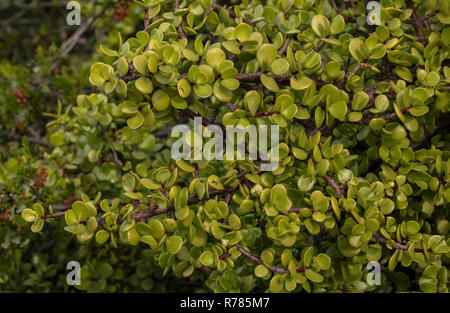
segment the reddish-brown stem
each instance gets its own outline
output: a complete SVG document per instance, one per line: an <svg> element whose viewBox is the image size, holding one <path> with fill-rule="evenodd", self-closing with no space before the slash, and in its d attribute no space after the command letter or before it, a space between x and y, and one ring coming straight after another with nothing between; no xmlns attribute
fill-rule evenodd
<svg viewBox="0 0 450 313"><path fill-rule="evenodd" d="M279 267L272 265L265 264L261 259L254 255L244 248L239 243L235 245L237 249L241 252L242 255L250 260L255 263L267 266L271 271L282 274L290 272L289 271L289 269ZM312 268L312 266L304 266L306 267L301 267L296 269L297 272L303 272L307 270Z"/></svg>
<svg viewBox="0 0 450 313"><path fill-rule="evenodd" d="M373 238L378 242L384 244L388 244L389 242L389 240L381 235L380 233L374 232L373 234ZM395 243L394 248L400 250L408 250L410 246L396 242ZM421 248L414 248L414 251L417 252L421 253L425 252L425 250ZM428 247L427 252L432 252L432 249Z"/></svg>
<svg viewBox="0 0 450 313"><path fill-rule="evenodd" d="M238 105L234 104L230 103L232 102L227 102L226 104L229 109L234 112L235 110L236 112L237 106Z"/></svg>
<svg viewBox="0 0 450 313"><path fill-rule="evenodd" d="M307 270L308 269L310 269L314 266L309 265L311 266L302 267L297 269L296 271L299 272L303 272Z"/></svg>
<svg viewBox="0 0 450 313"><path fill-rule="evenodd" d="M246 74L244 73L237 74L234 78L240 81L241 82L255 83L259 83L260 81L261 75L265 73L262 72L257 72L255 73ZM294 71L296 72L287 73L282 75L270 75L277 83L284 84L289 84L290 82L290 78L298 73L298 71Z"/></svg>
<svg viewBox="0 0 450 313"><path fill-rule="evenodd" d="M181 21L177 28L178 34L179 34L179 38L187 38L186 34L184 33L181 23ZM175 7L174 11L177 11L179 8L179 0L175 0Z"/></svg>
<svg viewBox="0 0 450 313"><path fill-rule="evenodd" d="M394 112L392 113L386 114L382 116L377 117L377 118L389 121L395 118L398 115ZM369 124L371 120L371 118L363 118L357 123L364 124ZM401 110L402 113L405 113L409 111L413 106L412 104L402 109Z"/></svg>
<svg viewBox="0 0 450 313"><path fill-rule="evenodd" d="M282 268L272 265L268 265L264 263L261 259L256 256L252 254L244 248L239 243L235 245L242 255L250 260L255 263L268 266L270 269L270 270L274 272L283 274L284 273L288 273L289 271L288 269Z"/></svg>
<svg viewBox="0 0 450 313"><path fill-rule="evenodd" d="M62 205L51 205L51 206L53 210L54 211L66 211L70 209L70 205L66 205L64 204Z"/></svg>
<svg viewBox="0 0 450 313"><path fill-rule="evenodd" d="M240 72L242 75L245 71L247 66L247 63L244 63L241 68Z"/></svg>
<svg viewBox="0 0 450 313"><path fill-rule="evenodd" d="M353 70L346 74L345 79L345 81L347 81L349 77L353 74L357 72L361 69L361 64L358 64Z"/></svg>
<svg viewBox="0 0 450 313"><path fill-rule="evenodd" d="M288 37L285 41L282 46L278 52L278 56L279 54L280 56L284 54L288 46L291 39L291 38Z"/></svg>
<svg viewBox="0 0 450 313"><path fill-rule="evenodd" d="M349 77L357 72L361 69L361 64L358 64L354 69L346 74L344 78L337 82L337 85L343 88Z"/></svg>
<svg viewBox="0 0 450 313"><path fill-rule="evenodd" d="M340 186L337 184L333 178L326 174L322 176L333 189L334 190L337 197L339 199L343 197L342 191Z"/></svg>
<svg viewBox="0 0 450 313"><path fill-rule="evenodd" d="M241 73L233 77L241 82L259 82L262 72L255 72L257 73L244 74L246 73Z"/></svg>
<svg viewBox="0 0 450 313"><path fill-rule="evenodd" d="M199 176L199 167L197 163L194 164L195 173L195 177L198 178Z"/></svg>
<svg viewBox="0 0 450 313"><path fill-rule="evenodd" d="M65 212L66 214L65 210L64 212L60 212L48 215L41 216L41 219L47 220L46 219L56 218L60 217L65 216Z"/></svg>
<svg viewBox="0 0 450 313"><path fill-rule="evenodd" d="M202 265L202 267L201 267L204 271L208 273L212 273L214 271L212 269L206 266Z"/></svg>
<svg viewBox="0 0 450 313"><path fill-rule="evenodd" d="M147 8L145 8L145 15L144 26L146 31L149 32L148 28L150 24L149 17L149 9Z"/></svg>
<svg viewBox="0 0 450 313"><path fill-rule="evenodd" d="M136 75L131 75L119 77L119 79L123 80L124 82L128 82L136 80L141 77L150 77L150 75L142 74L134 74Z"/></svg>
<svg viewBox="0 0 450 313"><path fill-rule="evenodd" d="M407 4L412 10L411 19L411 23L417 35L417 38L420 43L425 46L427 43L427 41L423 30L422 23L417 14L414 7L414 3L410 0L407 0Z"/></svg>
<svg viewBox="0 0 450 313"><path fill-rule="evenodd" d="M316 52L319 52L321 50L325 43L324 41L321 41L317 47L316 47L312 49Z"/></svg>
<svg viewBox="0 0 450 313"><path fill-rule="evenodd" d="M230 202L232 197L231 193L227 193L229 194L226 194L225 199L224 199L228 206Z"/></svg>
<svg viewBox="0 0 450 313"><path fill-rule="evenodd" d="M207 10L206 15L208 16L214 9L215 4L216 6L216 0L212 0L212 2L211 7Z"/></svg>
<svg viewBox="0 0 450 313"><path fill-rule="evenodd" d="M276 114L282 114L278 111L272 111L270 112L261 112L255 113L254 117L261 117L268 116ZM249 116L252 116L250 115L252 114L248 113Z"/></svg>
<svg viewBox="0 0 450 313"><path fill-rule="evenodd" d="M303 208L298 207L294 207L290 209L289 210L287 213L284 214L287 215L290 213L296 213L300 212L301 208L302 210ZM309 209L311 208L307 208L305 209Z"/></svg>
<svg viewBox="0 0 450 313"><path fill-rule="evenodd" d="M178 111L190 118L193 119L196 117L201 117L202 119L202 125L206 127L210 125L216 125L211 121L205 118L191 110L187 108L185 109L181 109Z"/></svg>
<svg viewBox="0 0 450 313"><path fill-rule="evenodd" d="M230 255L231 254L226 253L222 254L219 258L221 260L225 259L226 258L230 257Z"/></svg>
<svg viewBox="0 0 450 313"><path fill-rule="evenodd" d="M436 11L432 12L421 17L420 20L423 21L424 21L436 15L439 11Z"/></svg>
<svg viewBox="0 0 450 313"><path fill-rule="evenodd" d="M338 13L338 8L336 4L335 0L330 0L331 3L336 13Z"/></svg>

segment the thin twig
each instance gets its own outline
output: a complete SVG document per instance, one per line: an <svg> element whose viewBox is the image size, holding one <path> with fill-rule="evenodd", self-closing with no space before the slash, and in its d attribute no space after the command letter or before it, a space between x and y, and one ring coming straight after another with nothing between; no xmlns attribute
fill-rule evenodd
<svg viewBox="0 0 450 313"><path fill-rule="evenodd" d="M410 0L407 0L407 4L412 11L411 18L411 23L413 26L418 38L417 38L420 43L425 46L427 42L422 25L421 21L418 17L416 11L414 7L414 3Z"/></svg>
<svg viewBox="0 0 450 313"><path fill-rule="evenodd" d="M149 32L148 28L150 24L149 17L149 8L145 8L145 12L144 27L146 31L150 34L150 30Z"/></svg>
<svg viewBox="0 0 450 313"><path fill-rule="evenodd" d="M223 7L222 6L215 3L212 6L213 9L217 11L220 11ZM231 18L236 18L236 14L232 11L228 9L225 8L225 9L228 13Z"/></svg>
<svg viewBox="0 0 450 313"><path fill-rule="evenodd" d="M333 189L335 192L338 199L342 198L343 196L341 188L335 181L332 177L326 174L322 176Z"/></svg>
<svg viewBox="0 0 450 313"><path fill-rule="evenodd" d="M438 13L439 13L439 11L436 11L432 12L421 17L420 18L421 21L424 21L434 16Z"/></svg>
<svg viewBox="0 0 450 313"><path fill-rule="evenodd" d="M336 13L338 13L338 8L336 4L335 0L330 0L331 3Z"/></svg>
<svg viewBox="0 0 450 313"><path fill-rule="evenodd" d="M321 41L318 46L313 49L315 52L319 52L321 50L325 43L324 41Z"/></svg>
<svg viewBox="0 0 450 313"><path fill-rule="evenodd" d="M337 82L337 85L343 88L349 77L357 72L361 69L361 64L358 64L354 69L346 74L341 80Z"/></svg>
<svg viewBox="0 0 450 313"><path fill-rule="evenodd" d="M206 127L210 125L218 125L213 123L215 122L210 121L209 119L205 118L199 114L187 108L185 109L180 109L179 112L192 119L196 118L194 117L198 117L202 118L202 125Z"/></svg>
<svg viewBox="0 0 450 313"><path fill-rule="evenodd" d="M280 56L284 54L285 52L286 51L291 39L289 36L284 42L282 46L278 52L278 56L279 54Z"/></svg>
<svg viewBox="0 0 450 313"><path fill-rule="evenodd" d="M237 74L234 78L242 82L260 82L261 75L265 73L261 72L255 72L257 73L243 74ZM292 76L297 74L299 72L291 72L293 73L288 73L281 75L275 75L271 76L276 82L281 84L285 83L289 83Z"/></svg>
<svg viewBox="0 0 450 313"><path fill-rule="evenodd" d="M290 269L283 268L268 264L264 263L261 259L254 255L244 248L239 243L235 245L237 249L241 252L242 255L250 260L255 263L258 264L268 266L271 271L282 274L291 272L288 270ZM314 268L312 267L314 266L311 265L302 267L296 269L296 272L303 272L309 269ZM344 259L336 259L331 261L339 262L337 261L341 261Z"/></svg>
<svg viewBox="0 0 450 313"><path fill-rule="evenodd" d="M64 211L65 212L60 212L48 215L41 216L41 219L45 219L43 220L54 218L65 216L66 212Z"/></svg>
<svg viewBox="0 0 450 313"><path fill-rule="evenodd" d="M381 235L380 233L376 232L373 233L373 238L378 242L384 244L388 244L389 242L389 240ZM394 247L395 249L402 250L408 250L409 248L409 246L407 245L396 242L395 241ZM425 250L421 248L414 248L415 253L416 252L423 253ZM428 247L427 252L432 252L432 249Z"/></svg>
<svg viewBox="0 0 450 313"><path fill-rule="evenodd" d="M106 9L106 6L101 12L85 21L78 29L62 46L63 50L62 54L58 57L51 67L49 72L51 72L57 67L59 63L65 56L69 54L76 45L78 43L79 39L89 28L95 21L97 19L105 13Z"/></svg>
<svg viewBox="0 0 450 313"><path fill-rule="evenodd" d="M269 112L261 112L255 113L254 117L260 117L269 116L277 114L281 114L281 112L277 111L273 111ZM252 116L251 113L247 112L248 117L249 116Z"/></svg>

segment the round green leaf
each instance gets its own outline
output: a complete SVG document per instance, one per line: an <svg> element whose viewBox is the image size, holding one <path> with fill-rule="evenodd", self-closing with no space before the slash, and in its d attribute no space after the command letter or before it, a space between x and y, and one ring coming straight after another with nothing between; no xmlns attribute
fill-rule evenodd
<svg viewBox="0 0 450 313"><path fill-rule="evenodd" d="M135 83L136 88L142 93L144 94L148 94L152 93L153 89L153 84L152 82L149 78L145 77L140 77Z"/></svg>
<svg viewBox="0 0 450 313"><path fill-rule="evenodd" d="M271 66L272 72L276 75L281 75L286 74L289 70L289 62L284 59L280 58L281 59L276 59L276 60L272 62Z"/></svg>
<svg viewBox="0 0 450 313"><path fill-rule="evenodd" d="M311 23L311 27L318 37L325 37L329 35L330 33L330 23L328 19L324 16L319 14L320 15L315 15L312 19Z"/></svg>
<svg viewBox="0 0 450 313"><path fill-rule="evenodd" d="M269 269L265 266L261 264L255 267L255 271L254 271L256 276L260 278L266 277L269 272Z"/></svg>
<svg viewBox="0 0 450 313"><path fill-rule="evenodd" d="M270 65L276 60L278 56L278 52L277 50L273 44L262 44L259 48L257 52L257 58L258 62L263 70L269 70Z"/></svg>
<svg viewBox="0 0 450 313"><path fill-rule="evenodd" d="M188 98L191 93L191 86L189 82L185 79L182 79L178 81L178 87L177 87L179 94L182 98Z"/></svg>
<svg viewBox="0 0 450 313"><path fill-rule="evenodd" d="M96 234L95 239L98 244L103 245L108 240L110 235L108 234L110 233L105 230L99 230Z"/></svg>
<svg viewBox="0 0 450 313"><path fill-rule="evenodd" d="M34 222L38 217L38 216L33 210L29 209L24 209L21 214L22 218L27 222Z"/></svg>
<svg viewBox="0 0 450 313"><path fill-rule="evenodd" d="M305 272L306 277L313 282L318 283L322 282L324 279L324 277L322 275L315 271L311 269L307 269Z"/></svg>
<svg viewBox="0 0 450 313"><path fill-rule="evenodd" d="M292 76L290 80L290 84L293 89L298 90L303 90L308 88L313 84L313 80L305 76L300 77L302 78L297 78L296 76Z"/></svg>
<svg viewBox="0 0 450 313"><path fill-rule="evenodd" d="M206 54L206 60L207 64L213 67L219 67L220 65L226 58L225 52L222 49L218 48L212 48L208 50Z"/></svg>
<svg viewBox="0 0 450 313"><path fill-rule="evenodd" d="M330 268L331 264L331 258L327 255L323 253L321 253L314 257L314 258L318 265L321 270L327 270Z"/></svg>
<svg viewBox="0 0 450 313"><path fill-rule="evenodd" d="M412 221L412 220L407 222L407 231L409 235L414 235L418 233L420 229L421 228L419 223L416 221Z"/></svg>
<svg viewBox="0 0 450 313"><path fill-rule="evenodd" d="M341 121L343 121L347 113L347 105L345 101L341 100L330 105L329 110L330 114L337 119Z"/></svg>
<svg viewBox="0 0 450 313"><path fill-rule="evenodd" d="M154 108L158 111L163 111L168 108L169 105L171 100L170 96L164 91L162 90L158 90L152 94L152 104Z"/></svg>
<svg viewBox="0 0 450 313"><path fill-rule="evenodd" d="M252 30L251 26L246 23L241 23L235 27L235 31L234 32L237 39L241 42L243 42L247 40L252 32Z"/></svg>
<svg viewBox="0 0 450 313"><path fill-rule="evenodd" d="M200 255L199 259L200 261L203 265L208 267L213 265L214 263L214 257L213 253L209 250L207 250Z"/></svg>
<svg viewBox="0 0 450 313"><path fill-rule="evenodd" d="M440 80L440 76L439 73L435 72L430 72L426 77L426 82L428 86L433 87L438 84Z"/></svg>
<svg viewBox="0 0 450 313"><path fill-rule="evenodd" d="M263 74L261 76L261 81L264 86L268 89L274 92L278 91L279 89L279 88L275 80L275 79L270 76Z"/></svg>
<svg viewBox="0 0 450 313"><path fill-rule="evenodd" d="M127 120L127 124L129 128L133 129L137 129L137 128L141 127L144 121L144 119L141 113L139 112L136 113L136 114Z"/></svg>
<svg viewBox="0 0 450 313"><path fill-rule="evenodd" d="M141 74L145 74L149 71L147 69L148 67L148 62L147 58L143 55L136 55L132 60L132 62L137 71Z"/></svg>
<svg viewBox="0 0 450 313"><path fill-rule="evenodd" d="M181 237L176 235L175 235L168 237L166 240L166 245L167 249L170 254L175 254L179 252L181 250L183 241Z"/></svg>
<svg viewBox="0 0 450 313"><path fill-rule="evenodd" d="M332 35L341 33L344 29L345 27L345 23L344 19L342 15L338 15L333 18L333 19L330 30Z"/></svg>

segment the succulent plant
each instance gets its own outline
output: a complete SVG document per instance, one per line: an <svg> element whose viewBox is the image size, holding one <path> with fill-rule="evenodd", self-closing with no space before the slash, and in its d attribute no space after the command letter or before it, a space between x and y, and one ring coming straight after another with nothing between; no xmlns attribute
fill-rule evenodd
<svg viewBox="0 0 450 313"><path fill-rule="evenodd" d="M115 42L98 46L104 56L91 65L87 79L99 92L79 95L75 105L59 112L48 128L49 145L44 159L62 162L62 170L49 175L50 184L74 186L75 196L68 210L58 212L44 199L21 211L22 218L30 223L32 232L46 232L45 224L63 217L66 230L82 244L94 243L121 250L127 245L149 249L154 266L183 280L198 274L206 288L215 292L240 292L263 291L277 292L396 291L448 292L450 174L449 143L450 77L449 56L450 20L449 1L380 0L380 25L368 25L364 2L324 0L234 1L225 5L213 0L176 1L137 0L144 28L127 38L119 33ZM203 134L212 125L224 130L226 126L275 125L279 126L279 167L270 171L261 170L262 161L249 158L213 160L173 160L170 150L177 138L171 136L171 126L192 123L195 117L201 117ZM382 268L381 285L368 284L366 264L379 261ZM0 186L6 178L0 166ZM246 138L247 151L253 144Z"/></svg>

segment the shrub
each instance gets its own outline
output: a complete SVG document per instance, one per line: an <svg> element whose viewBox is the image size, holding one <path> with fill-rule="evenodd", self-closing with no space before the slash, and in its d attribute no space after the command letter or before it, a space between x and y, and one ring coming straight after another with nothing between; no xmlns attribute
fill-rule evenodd
<svg viewBox="0 0 450 313"><path fill-rule="evenodd" d="M47 125L47 152L40 151L42 159L54 165L47 178L45 197L21 211L22 219L30 223L32 232L45 232L47 224L61 225L81 243L104 245L108 251L132 251L143 246L150 263L177 278L200 282L213 292L269 291L273 292L400 291L447 292L449 245L450 162L448 149L449 99L449 1L381 1L381 23L377 26L367 26L364 3L325 1L245 1L226 7L214 1L177 1L168 3L150 0L139 1L145 27L127 39L119 33L116 43L98 46L106 57L90 66L89 81L99 92L77 96L76 105L58 111L55 119ZM173 160L170 150L176 139L170 136L170 126L186 122L202 116L203 126L276 125L280 126L279 167L270 171L261 171L261 160L252 160L247 153L245 160ZM368 285L366 266L371 260L382 264L382 285ZM64 188L73 192L70 210L51 205ZM10 168L18 170L18 163L10 160L6 167L0 167L0 183L8 183ZM89 289L89 274L84 271L80 290ZM274 145L267 155L274 159Z"/></svg>
<svg viewBox="0 0 450 313"><path fill-rule="evenodd" d="M113 291L188 291L202 286L197 282L189 282L173 279L168 274L164 277L146 251L140 248L110 250L106 245L101 246L94 244L79 245L70 239L71 234L54 223L48 223L45 232L33 233L20 216L20 211L38 201L47 204L57 204L56 209L69 205L76 194L83 192L90 193L89 188L64 183L67 176L62 175L60 166L67 164L65 160L46 159L45 154L47 141L38 137L46 132L45 125L74 103L78 94L94 91L88 80L90 65L97 60L101 52L94 53L96 37L104 43L114 41L119 30L122 34L134 33L136 24L144 13L138 5L131 5L127 16L120 22L115 21L112 8L120 8L113 0L95 5L82 2L82 23L88 22L90 16L99 16L80 38L79 42L68 54L66 48L73 37L66 34L76 26L67 26L65 18L67 11L62 1L38 2L31 5L12 0L10 6L0 8L7 15L14 16L19 11L25 19L14 19L6 33L1 32L0 71L0 165L3 176L0 180L0 291L5 292L27 292L74 291L66 282L68 262L75 260L82 264L83 279L88 281L84 286L88 292ZM109 267L106 262L115 269L113 273L104 269ZM26 134L28 143L20 139ZM98 37L102 32L111 33ZM64 52L66 57L60 56Z"/></svg>

